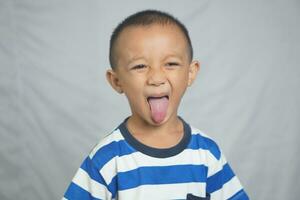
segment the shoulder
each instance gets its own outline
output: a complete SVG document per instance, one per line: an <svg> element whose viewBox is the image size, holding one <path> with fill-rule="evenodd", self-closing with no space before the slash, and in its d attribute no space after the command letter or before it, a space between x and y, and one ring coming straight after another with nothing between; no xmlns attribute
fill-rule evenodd
<svg viewBox="0 0 300 200"><path fill-rule="evenodd" d="M115 158L120 155L121 151L121 150L125 146L124 138L118 128L117 128L104 137L93 147L88 156L89 158L96 167L98 170L102 169L104 165L111 161Z"/></svg>
<svg viewBox="0 0 300 200"><path fill-rule="evenodd" d="M220 160L221 156L221 151L218 145L215 141L215 140L199 129L196 128L192 126L190 126L191 128L191 143L190 141L191 148L196 149L196 148L199 149L208 151L208 153L212 154L215 159Z"/></svg>
<svg viewBox="0 0 300 200"><path fill-rule="evenodd" d="M89 157L92 158L97 155L97 154L99 151L103 151L107 152L113 150L111 147L112 147L116 144L124 139L119 129L117 128L110 133L102 138L92 149L89 154Z"/></svg>

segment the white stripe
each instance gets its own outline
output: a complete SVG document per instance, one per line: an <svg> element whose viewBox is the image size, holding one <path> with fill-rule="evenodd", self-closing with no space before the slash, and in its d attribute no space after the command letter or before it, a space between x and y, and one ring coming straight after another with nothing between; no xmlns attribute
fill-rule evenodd
<svg viewBox="0 0 300 200"><path fill-rule="evenodd" d="M76 184L88 192L94 197L96 198L103 199L111 198L111 193L107 190L105 186L90 178L90 177L87 173L87 172L80 168L79 169L76 174L72 181L72 182Z"/></svg>
<svg viewBox="0 0 300 200"><path fill-rule="evenodd" d="M124 172L136 169L139 167L149 166L153 167L154 166L162 166L183 165L187 164L198 165L203 165L207 166L217 162L214 156L207 150L202 149L194 150L190 149L186 149L178 155L166 158L157 158L146 155L140 152L135 152L131 154L120 157L115 157L117 158L112 159L106 164L103 167L100 171L104 178L107 183L110 183L112 179L116 174L118 172ZM116 164L117 161L117 166Z"/></svg>
<svg viewBox="0 0 300 200"><path fill-rule="evenodd" d="M215 142L217 142L213 139L215 138L213 138L204 132L198 129L191 126L191 134L194 135L199 135L205 138L207 138L213 140Z"/></svg>
<svg viewBox="0 0 300 200"><path fill-rule="evenodd" d="M191 128L191 134L194 135L200 135L205 137L211 139L210 136L209 136L204 132L198 129L193 127L194 126L190 126Z"/></svg>
<svg viewBox="0 0 300 200"><path fill-rule="evenodd" d="M121 140L124 140L124 138L121 133L119 129L116 130L102 139L98 144L94 147L89 155L90 158L92 159L95 154L96 154L99 149L108 144L114 141L117 142Z"/></svg>
<svg viewBox="0 0 300 200"><path fill-rule="evenodd" d="M218 160L215 162L210 162L211 164L209 167L208 171L208 175L207 176L209 177L217 173L222 170L224 165L228 163L227 162L226 159L222 153L221 154L220 160Z"/></svg>
<svg viewBox="0 0 300 200"><path fill-rule="evenodd" d="M129 189L127 190L123 190L118 192L118 198L119 200L138 199L153 199L157 200L174 199L186 199L187 194L190 193L194 195L199 196L205 197L205 192L206 184L204 183L182 183L178 184L173 184L151 185L143 185L136 188Z"/></svg>
<svg viewBox="0 0 300 200"><path fill-rule="evenodd" d="M120 131L120 129L117 129L102 139L92 150L89 156L92 160L93 157L99 149L108 144L114 141L117 142L121 140L124 140L124 138ZM197 135L198 134L204 136L208 138L211 138L208 136L200 130L195 128L191 127L191 134Z"/></svg>
<svg viewBox="0 0 300 200"><path fill-rule="evenodd" d="M231 180L224 184L222 188L216 191L211 194L211 200L228 199L232 197L235 194L242 189L241 183L240 182L236 176L234 176Z"/></svg>
<svg viewBox="0 0 300 200"><path fill-rule="evenodd" d="M62 199L63 200L69 200L64 197Z"/></svg>

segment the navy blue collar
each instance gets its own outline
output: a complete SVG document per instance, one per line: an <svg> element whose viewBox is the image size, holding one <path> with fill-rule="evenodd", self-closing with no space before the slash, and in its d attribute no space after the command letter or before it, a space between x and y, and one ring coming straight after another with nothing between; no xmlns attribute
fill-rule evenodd
<svg viewBox="0 0 300 200"><path fill-rule="evenodd" d="M168 148L156 148L148 146L140 142L135 138L132 135L127 128L127 120L130 118L128 117L120 124L118 128L120 129L121 133L125 139L125 141L131 145L134 149L152 157L163 158L165 158L177 155L185 149L189 143L191 138L191 129L189 125L180 117L178 118L182 121L184 129L184 134L182 138L178 144L172 147Z"/></svg>

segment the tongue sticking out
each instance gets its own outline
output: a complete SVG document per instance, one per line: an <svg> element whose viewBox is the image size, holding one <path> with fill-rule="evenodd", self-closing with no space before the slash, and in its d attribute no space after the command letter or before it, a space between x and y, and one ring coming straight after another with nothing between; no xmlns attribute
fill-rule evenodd
<svg viewBox="0 0 300 200"><path fill-rule="evenodd" d="M168 104L169 101L167 97L160 97L158 98L150 97L148 100L150 106L151 112L151 116L153 120L157 123L159 123L163 121L165 117L167 112Z"/></svg>

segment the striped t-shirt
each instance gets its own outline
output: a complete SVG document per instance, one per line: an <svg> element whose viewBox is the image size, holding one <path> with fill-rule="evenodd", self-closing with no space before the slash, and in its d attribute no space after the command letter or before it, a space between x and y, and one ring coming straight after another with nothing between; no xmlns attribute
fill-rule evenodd
<svg viewBox="0 0 300 200"><path fill-rule="evenodd" d="M210 138L200 131L188 125L181 117L184 127L184 135L179 143L171 148L161 149L149 147L136 140L129 132L126 126L127 119L95 146L87 158L85 159L75 175L64 196L63 199L75 200L106 199L133 200L146 199L157 200L161 199L165 200L170 199L208 199L221 200L225 199L236 200L245 200L249 199L216 143Z"/></svg>

